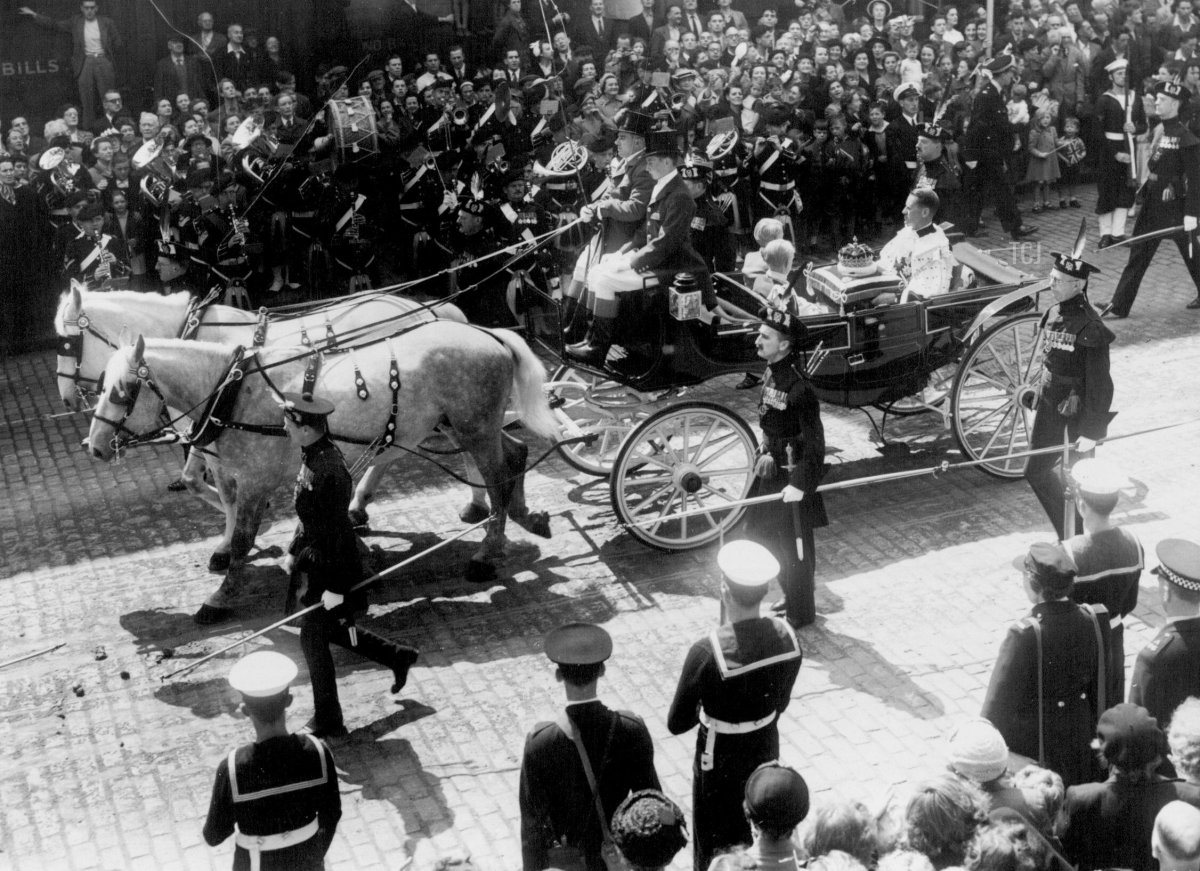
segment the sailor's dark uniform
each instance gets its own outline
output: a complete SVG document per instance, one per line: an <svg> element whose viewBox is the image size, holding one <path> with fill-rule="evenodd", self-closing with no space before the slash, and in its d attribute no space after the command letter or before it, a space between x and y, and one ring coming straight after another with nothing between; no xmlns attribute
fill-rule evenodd
<svg viewBox="0 0 1200 871"><path fill-rule="evenodd" d="M203 835L209 845L216 846L234 834L236 846L232 868L238 871L319 871L324 868L324 859L342 813L333 754L314 736L292 734L241 746L219 764Z"/></svg>
<svg viewBox="0 0 1200 871"><path fill-rule="evenodd" d="M746 779L759 764L779 757L778 718L787 707L802 660L802 650L790 625L777 618L762 617L719 626L707 637L693 644L687 655L666 723L672 734L683 734L699 724L693 771L694 844L695 868L704 871L718 848L750 842L750 829L741 810Z"/></svg>

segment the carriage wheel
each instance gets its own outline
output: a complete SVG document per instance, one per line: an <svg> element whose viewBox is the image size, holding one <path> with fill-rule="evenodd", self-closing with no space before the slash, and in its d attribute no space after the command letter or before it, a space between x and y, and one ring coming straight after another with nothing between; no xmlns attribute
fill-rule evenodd
<svg viewBox="0 0 1200 871"><path fill-rule="evenodd" d="M979 467L985 472L999 478L1014 479L1023 475L1028 458L1009 459L1011 454L1029 450L1033 416L1026 405L1037 392L1041 379L1044 352L1040 313L1033 312L1008 319L987 329L966 353L954 381L952 392L952 419L955 439L963 453L971 460L990 460Z"/></svg>
<svg viewBox="0 0 1200 871"><path fill-rule="evenodd" d="M596 433L599 437L590 444L579 443L559 446L558 451L566 462L580 472L606 478L610 474L617 452L625 438L638 422L646 418L648 413L641 399L616 382L576 370L568 365L560 365L546 385L555 415L565 428L577 428L584 434Z"/></svg>
<svg viewBox="0 0 1200 871"><path fill-rule="evenodd" d="M889 402L878 403L876 407L888 414L896 416L910 416L939 409L950 394L958 367L958 362L949 362L930 373L926 385L917 393Z"/></svg>
<svg viewBox="0 0 1200 871"><path fill-rule="evenodd" d="M624 524L653 519L651 526L626 526L629 532L644 543L666 552L696 548L719 538L739 522L746 508L722 508L723 504L746 498L752 484L758 443L749 426L735 413L720 405L704 402L691 402L663 408L636 426L619 449L610 479L610 497L615 512ZM697 509L707 509L704 514L676 519L673 515Z"/></svg>

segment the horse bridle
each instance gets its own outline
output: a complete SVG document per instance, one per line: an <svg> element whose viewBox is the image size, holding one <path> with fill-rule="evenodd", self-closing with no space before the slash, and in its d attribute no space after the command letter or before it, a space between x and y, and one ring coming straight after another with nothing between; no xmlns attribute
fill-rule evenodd
<svg viewBox="0 0 1200 871"><path fill-rule="evenodd" d="M105 417L97 410L93 411L93 418L112 427L114 432L109 444L117 454L124 448L156 439L163 430L162 426L148 433L137 433L128 428L126 424L135 407L143 385L147 386L158 397L162 404L161 408L165 408L166 402L165 396L154 381L148 365L143 361L139 361L129 368L127 375L133 379L128 390L124 389L121 382L114 383L109 390L108 402L123 408L123 415L117 420ZM127 438L121 439L122 434L127 434Z"/></svg>
<svg viewBox="0 0 1200 871"><path fill-rule="evenodd" d="M81 309L74 320L64 319L63 324L65 328L78 330L58 337L57 355L74 359L74 372L66 373L56 369L56 377L73 382L76 395L85 400L89 394L98 395L103 389L103 372L97 380L81 375L84 334L89 333L114 350L118 350L118 345L94 327L90 319ZM204 310L216 297L216 293L211 293L202 299L194 298L190 301L176 339L193 339L202 323Z"/></svg>

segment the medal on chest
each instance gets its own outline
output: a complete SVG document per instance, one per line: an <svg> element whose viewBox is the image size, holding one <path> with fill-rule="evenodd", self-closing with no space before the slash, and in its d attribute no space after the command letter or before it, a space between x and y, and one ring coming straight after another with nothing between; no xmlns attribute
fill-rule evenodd
<svg viewBox="0 0 1200 871"><path fill-rule="evenodd" d="M1043 334L1047 350L1055 350L1071 352L1075 351L1075 334L1058 329L1051 329L1045 330Z"/></svg>
<svg viewBox="0 0 1200 871"><path fill-rule="evenodd" d="M758 410L761 415L770 410L784 410L787 406L787 392L776 389L773 374L769 372L764 382Z"/></svg>
<svg viewBox="0 0 1200 871"><path fill-rule="evenodd" d="M313 486L313 472L306 464L302 463L299 469L295 483L294 496L298 496L303 490L311 491Z"/></svg>

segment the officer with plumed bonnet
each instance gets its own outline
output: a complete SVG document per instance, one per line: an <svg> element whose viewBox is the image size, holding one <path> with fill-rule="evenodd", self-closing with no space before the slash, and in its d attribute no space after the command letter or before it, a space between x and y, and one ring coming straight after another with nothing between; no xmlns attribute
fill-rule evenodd
<svg viewBox="0 0 1200 871"><path fill-rule="evenodd" d="M1072 253L1054 253L1050 281L1054 303L1042 317L1042 336L1047 349L1044 359L1045 375L1039 387L1019 397L1021 404L1035 413L1029 448L1034 450L1056 446L1072 447L1080 455L1091 455L1098 441L1107 435L1113 391L1110 369L1109 346L1115 338L1092 306L1087 295L1088 278L1100 269L1082 259L1086 230L1082 224ZM1049 452L1029 457L1024 475L1048 516L1060 540L1074 534L1081 524L1072 499L1065 502L1063 452Z"/></svg>
<svg viewBox="0 0 1200 871"><path fill-rule="evenodd" d="M763 544L781 564L780 584L785 597L772 607L797 628L815 621L815 553L814 530L829 524L822 495L816 490L825 472L825 440L818 399L806 371L806 358L801 347L808 331L796 310L794 297L787 295L783 307L768 306L762 310L756 345L757 355L767 363L758 410L763 436L750 497L781 493L781 501L749 506L746 522L746 536Z"/></svg>

